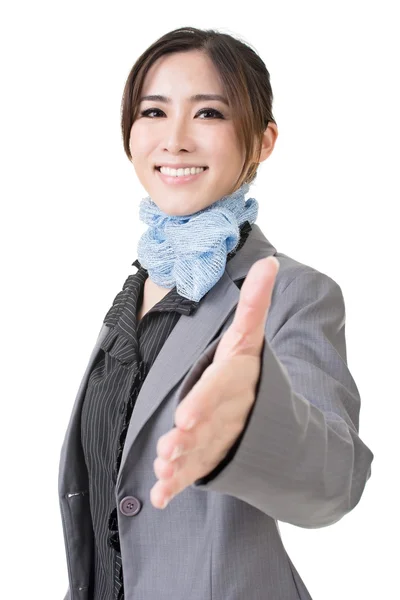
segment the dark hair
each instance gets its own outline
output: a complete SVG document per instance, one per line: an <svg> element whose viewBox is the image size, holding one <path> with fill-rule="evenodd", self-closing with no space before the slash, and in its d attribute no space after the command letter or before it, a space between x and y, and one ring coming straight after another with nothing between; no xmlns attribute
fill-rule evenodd
<svg viewBox="0 0 400 600"><path fill-rule="evenodd" d="M270 83L270 75L264 63L257 53L250 46L226 33L221 33L213 29L203 30L192 27L182 27L165 34L156 41L137 59L128 76L124 89L121 107L121 124L124 149L130 161L132 157L129 146L130 132L138 113L140 96L146 74L155 61L163 55L194 50L201 50L209 56L218 72L231 108L233 121L240 147L245 150L245 159L242 171L233 189L237 189L245 182L250 183L255 179L259 162L253 162L254 138L259 141L255 151L258 158L261 150L262 135L270 121L276 123L272 113L273 94Z"/></svg>

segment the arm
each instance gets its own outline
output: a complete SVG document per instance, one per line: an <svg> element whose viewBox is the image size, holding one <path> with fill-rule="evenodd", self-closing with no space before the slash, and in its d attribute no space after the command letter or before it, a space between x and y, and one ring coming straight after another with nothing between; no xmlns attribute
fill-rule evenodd
<svg viewBox="0 0 400 600"><path fill-rule="evenodd" d="M341 289L331 278L315 270L307 270L296 277L275 300L270 309L261 359L261 371L255 402L243 432L225 460L206 477L195 482L193 488L230 494L253 505L273 518L307 528L323 527L336 522L353 509L359 501L370 474L373 454L358 436L360 399L356 385L347 366L345 335L345 307ZM218 341L216 339L206 352L211 363Z"/></svg>

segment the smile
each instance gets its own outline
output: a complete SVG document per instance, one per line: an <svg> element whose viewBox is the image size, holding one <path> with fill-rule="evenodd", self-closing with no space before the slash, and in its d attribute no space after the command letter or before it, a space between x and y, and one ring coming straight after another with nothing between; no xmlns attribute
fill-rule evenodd
<svg viewBox="0 0 400 600"><path fill-rule="evenodd" d="M196 168L194 173L185 174L185 169L180 169L176 170L161 168L167 172L162 173L159 166L156 170L159 176L164 183L171 185L177 185L197 181L208 169L208 167ZM172 174L175 172L176 174Z"/></svg>

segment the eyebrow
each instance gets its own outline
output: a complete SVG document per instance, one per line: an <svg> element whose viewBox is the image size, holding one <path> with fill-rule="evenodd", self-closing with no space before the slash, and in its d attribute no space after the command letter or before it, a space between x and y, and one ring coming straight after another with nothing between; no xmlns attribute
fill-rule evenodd
<svg viewBox="0 0 400 600"><path fill-rule="evenodd" d="M218 100L225 104L229 106L227 99L223 96L218 94L197 94L190 97L189 101L193 103L201 101ZM171 98L161 95L157 94L155 95L150 95L144 96L138 101L141 102L147 100L167 103L171 103Z"/></svg>

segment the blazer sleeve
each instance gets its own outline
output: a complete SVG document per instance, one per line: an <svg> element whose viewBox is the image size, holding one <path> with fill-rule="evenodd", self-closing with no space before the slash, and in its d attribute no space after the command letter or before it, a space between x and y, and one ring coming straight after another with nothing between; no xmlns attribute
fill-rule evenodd
<svg viewBox="0 0 400 600"><path fill-rule="evenodd" d="M271 304L267 320L265 337L261 357L261 366L255 401L243 431L227 456L211 473L190 486L198 490L213 491L234 496L252 505L275 519L306 528L319 528L335 523L356 506L371 474L371 465L374 455L359 436L360 395L347 366L345 334L345 307L341 287L327 275L315 270L308 270L299 274ZM183 389L185 396L201 375L200 369L195 369L192 379L190 373ZM206 349L208 364L212 362L220 337ZM203 359L203 371L208 366Z"/></svg>

